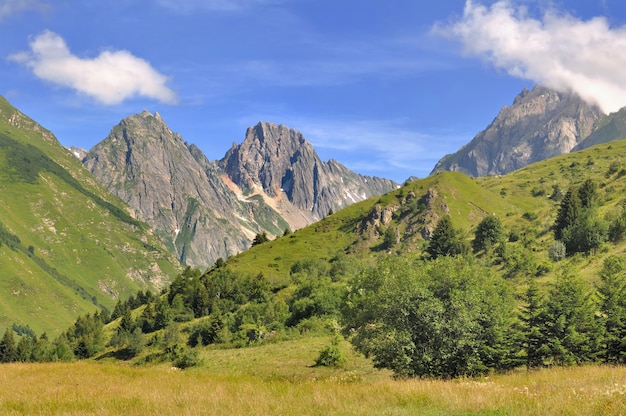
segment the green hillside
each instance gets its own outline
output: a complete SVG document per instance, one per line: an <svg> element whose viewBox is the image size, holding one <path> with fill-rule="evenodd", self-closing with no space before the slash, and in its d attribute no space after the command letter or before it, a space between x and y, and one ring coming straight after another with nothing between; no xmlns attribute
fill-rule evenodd
<svg viewBox="0 0 626 416"><path fill-rule="evenodd" d="M539 162L507 175L494 177L472 178L460 173L444 172L406 184L401 188L382 197L372 198L344 209L309 227L299 230L293 234L253 248L228 260L228 268L247 273L261 273L285 279L295 261L305 258L331 260L340 253L373 259L392 253L420 253L426 243L422 231L435 227L438 220L445 214L450 215L454 226L462 230L469 242L473 237L472 232L480 221L488 215L497 215L506 231L526 240L539 260L543 260L553 238L551 230L560 202L555 192L564 195L570 186L578 186L589 178L598 185L600 215L617 211L624 199L626 184L626 164L622 164L621 155L626 154L626 141L616 141L578 152ZM385 232L390 228L398 231L398 242L390 250L383 247ZM387 224L371 221L368 228L368 219L377 211L391 211L391 221ZM607 245L605 254L623 251L622 245Z"/></svg>
<svg viewBox="0 0 626 416"><path fill-rule="evenodd" d="M124 298L140 289L157 290L166 285L176 272L176 262L153 236L146 226L133 219L125 205L97 184L68 150L61 146L53 135L13 107L4 99L0 97L0 292L0 328L6 328L13 324L28 325L38 332L58 333L74 321L78 315L94 311L101 307L112 308L118 298Z"/></svg>
<svg viewBox="0 0 626 416"><path fill-rule="evenodd" d="M626 171L618 157L626 150L626 141L618 141L532 165L502 177L472 178L460 173L444 172L408 183L396 191L352 205L308 227L270 241L260 242L244 253L218 262L206 272L189 268L176 277L161 297L140 293L116 304L111 316L91 316L76 322L55 345L68 345L78 358L125 359L137 364L170 361L175 367L209 366L213 351L302 340L303 344L318 343L320 335L334 340L320 350L316 363L321 366L345 366L346 353L338 347L346 338L360 352L371 358L374 367L391 369L396 375L445 378L477 375L520 368L624 361L621 344L626 332L621 316L626 316L626 259L626 218L625 201ZM438 256L429 247L442 234L458 245L455 254ZM555 241L556 220L571 209L576 215ZM449 219L453 231L438 234L442 219Z"/></svg>

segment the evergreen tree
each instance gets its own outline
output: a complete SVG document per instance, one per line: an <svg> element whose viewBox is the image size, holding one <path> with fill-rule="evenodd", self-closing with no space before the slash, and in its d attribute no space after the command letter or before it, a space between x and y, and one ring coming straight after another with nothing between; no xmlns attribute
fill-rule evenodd
<svg viewBox="0 0 626 416"><path fill-rule="evenodd" d="M130 309L126 309L120 321L119 328L119 330L124 331L128 333L130 333L134 330L136 326Z"/></svg>
<svg viewBox="0 0 626 416"><path fill-rule="evenodd" d="M597 194L597 187L594 181L590 179L586 179L583 183L578 190L578 194L581 206L584 209L590 209L595 207L597 202L598 195Z"/></svg>
<svg viewBox="0 0 626 416"><path fill-rule="evenodd" d="M158 330L163 329L169 326L173 322L171 309L166 298L161 298L163 299L158 300L155 307L154 330Z"/></svg>
<svg viewBox="0 0 626 416"><path fill-rule="evenodd" d="M479 223L475 232L475 237L472 242L472 246L475 252L486 250L490 248L503 239L503 232L500 220L495 215L491 215L486 217Z"/></svg>
<svg viewBox="0 0 626 416"><path fill-rule="evenodd" d="M426 250L431 258L435 259L441 256L454 256L460 254L464 251L464 246L460 236L460 232L454 229L450 216L446 215L440 219L432 234L428 247Z"/></svg>
<svg viewBox="0 0 626 416"><path fill-rule="evenodd" d="M266 231L261 232L263 233L257 233L252 243L252 246L255 246L269 241L269 238Z"/></svg>
<svg viewBox="0 0 626 416"><path fill-rule="evenodd" d="M136 324L137 327L141 328L143 333L149 333L155 331L155 322L156 312L154 303L151 301L146 304L146 305L141 315Z"/></svg>
<svg viewBox="0 0 626 416"><path fill-rule="evenodd" d="M541 346L538 354L545 363L553 363L559 365L570 365L596 361L598 356L601 328L595 317L595 306L586 292L580 278L568 272L557 277L557 281L550 292L544 308L539 317L541 336Z"/></svg>
<svg viewBox="0 0 626 416"><path fill-rule="evenodd" d="M626 363L626 279L624 272L626 269L626 259L618 256L610 256L604 261L600 276L601 281L598 287L598 292L600 299L600 309L602 313L604 325L604 361L611 363Z"/></svg>
<svg viewBox="0 0 626 416"><path fill-rule="evenodd" d="M17 345L16 352L16 361L23 362L31 362L33 343L33 338L29 336L23 335L20 339Z"/></svg>
<svg viewBox="0 0 626 416"><path fill-rule="evenodd" d="M0 363L4 363L15 362L17 359L17 349L15 339L13 334L13 330L9 328L5 332L3 337L0 341Z"/></svg>
<svg viewBox="0 0 626 416"><path fill-rule="evenodd" d="M37 362L49 362L53 360L53 356L49 339L45 332L37 339L36 337L33 341L32 357L32 361Z"/></svg>
<svg viewBox="0 0 626 416"><path fill-rule="evenodd" d="M530 278L528 287L525 293L525 304L522 308L520 319L522 323L522 347L526 354L526 366L529 368L539 367L543 365L543 358L541 353L542 339L541 330L544 324L542 320L542 301L537 283L534 279Z"/></svg>
<svg viewBox="0 0 626 416"><path fill-rule="evenodd" d="M579 216L582 206L577 192L575 192L574 188L569 188L561 202L553 228L556 241L557 240L563 240L563 231L568 227L574 224L575 220Z"/></svg>

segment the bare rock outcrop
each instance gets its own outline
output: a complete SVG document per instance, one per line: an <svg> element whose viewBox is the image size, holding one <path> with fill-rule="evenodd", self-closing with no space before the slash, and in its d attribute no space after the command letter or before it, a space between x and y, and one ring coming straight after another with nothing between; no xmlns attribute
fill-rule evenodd
<svg viewBox="0 0 626 416"><path fill-rule="evenodd" d="M472 141L456 152L441 159L433 169L433 173L440 171L459 171L475 177L504 174L521 168L529 164L555 156L568 153L593 132L597 122L603 115L598 107L589 105L573 93L563 93L537 85L532 91L525 89L515 99L513 105L503 108L491 124L483 131L477 134Z"/></svg>

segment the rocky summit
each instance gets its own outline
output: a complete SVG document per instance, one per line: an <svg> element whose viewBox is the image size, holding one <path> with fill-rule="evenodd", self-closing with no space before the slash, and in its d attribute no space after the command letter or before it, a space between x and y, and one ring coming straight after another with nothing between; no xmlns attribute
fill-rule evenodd
<svg viewBox="0 0 626 416"><path fill-rule="evenodd" d="M148 223L182 262L190 266L205 267L212 265L218 258L226 258L248 248L256 234L265 232L271 236L280 235L288 228L293 230L307 225L342 207L375 195L382 194L398 186L393 181L362 176L354 173L335 161L322 162L312 147L301 134L284 126L265 123L249 128L241 145L234 144L221 161L209 161L197 146L185 143L180 135L171 131L159 114L145 111L124 119L112 129L108 137L94 147L83 160L83 164L99 182L130 205L139 219Z"/></svg>
<svg viewBox="0 0 626 416"><path fill-rule="evenodd" d="M397 184L390 180L359 175L332 159L327 162L321 161L311 144L297 131L286 126L269 123L260 123L247 130L244 142L240 145L234 145L219 163L221 167L233 182L246 192L255 192L260 190L271 198L285 198L300 211L312 214L312 219L317 220L326 216L329 212L376 195L380 195L396 188Z"/></svg>
<svg viewBox="0 0 626 416"><path fill-rule="evenodd" d="M443 157L435 166L433 173L440 171L459 171L475 177L480 176L505 174L521 168L531 163L570 152L594 131L598 121L603 115L598 107L587 104L575 94L559 92L537 85L533 90L524 89L515 99L511 106L503 107L495 119L487 128L476 135L470 142L455 153Z"/></svg>

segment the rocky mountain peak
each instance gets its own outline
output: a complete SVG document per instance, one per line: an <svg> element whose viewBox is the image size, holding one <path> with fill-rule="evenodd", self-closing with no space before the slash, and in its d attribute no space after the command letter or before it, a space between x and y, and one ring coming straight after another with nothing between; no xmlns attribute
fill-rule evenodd
<svg viewBox="0 0 626 416"><path fill-rule="evenodd" d="M298 209L312 213L317 220L327 215L330 210L337 210L352 203L392 190L398 185L392 181L376 178L370 178L355 174L336 161L324 162L320 159L313 147L300 132L282 125L262 122L248 129L244 140L241 144L230 149L220 162L220 166L233 182L246 192L252 193L261 191L273 198L285 197Z"/></svg>
<svg viewBox="0 0 626 416"><path fill-rule="evenodd" d="M460 171L472 176L479 176L505 174L534 162L569 152L592 132L596 123L602 114L598 107L587 104L575 94L557 91L541 86L536 86L532 90L524 89L514 100L512 105L503 107L492 123L483 131L477 134L472 141L455 153L444 157L437 164L432 173L444 170Z"/></svg>
<svg viewBox="0 0 626 416"><path fill-rule="evenodd" d="M83 163L99 182L125 201L136 211L137 217L150 225L182 262L192 266L211 266L217 258L224 258L248 248L256 233L264 231L271 235L281 235L287 227L293 230L305 226L335 210L352 203L393 189L398 185L391 181L357 175L335 161L325 163L321 161L310 143L298 132L285 126L262 122L247 129L244 141L240 145L234 144L221 161L209 161L197 146L186 144L180 135L171 131L159 114L144 111L121 120L106 138L90 151Z"/></svg>
<svg viewBox="0 0 626 416"><path fill-rule="evenodd" d="M293 165L303 158L314 164L321 163L311 144L305 140L302 134L283 125L277 125L272 123L260 122L255 126L247 129L244 141L230 149L222 160L220 164L230 177L240 188L249 190L260 189L272 197L278 196L286 187L291 189L291 183L287 177L293 169Z"/></svg>

